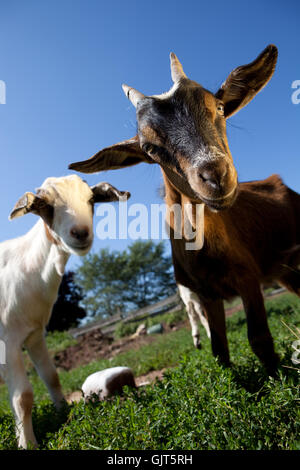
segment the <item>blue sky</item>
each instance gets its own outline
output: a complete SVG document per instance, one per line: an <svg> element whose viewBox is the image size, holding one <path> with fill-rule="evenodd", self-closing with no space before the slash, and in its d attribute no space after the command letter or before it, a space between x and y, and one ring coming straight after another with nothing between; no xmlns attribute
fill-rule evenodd
<svg viewBox="0 0 300 470"><path fill-rule="evenodd" d="M60 176L69 174L68 163L90 157L99 149L135 135L136 128L135 111L120 89L123 82L135 87L146 94L156 94L166 91L172 85L169 67L169 52L174 51L181 61L187 75L212 91L216 91L233 68L251 61L271 42L279 48L278 64L274 76L267 86L249 105L227 122L229 143L240 181L263 178L277 172L292 189L300 191L299 172L300 168L299 143L300 105L291 104L292 82L300 78L299 27L300 4L297 0L283 1L260 0L244 1L153 1L49 0L0 0L0 80L5 81L7 89L6 105L0 105L0 133L1 173L0 200L1 240L21 235L33 225L36 216L29 215L9 223L8 216L17 199L26 191L33 191L47 176ZM157 192L161 179L159 166L142 164L128 169L84 176L92 185L100 181L108 181L120 189L130 190L132 195L131 203L160 203ZM94 250L106 246L116 249L125 248L127 240L105 241L95 240Z"/></svg>

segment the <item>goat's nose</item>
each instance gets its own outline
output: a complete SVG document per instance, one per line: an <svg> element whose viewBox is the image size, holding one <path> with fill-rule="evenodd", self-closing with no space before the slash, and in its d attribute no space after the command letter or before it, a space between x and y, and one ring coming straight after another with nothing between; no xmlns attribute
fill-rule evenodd
<svg viewBox="0 0 300 470"><path fill-rule="evenodd" d="M199 175L200 177L205 184L213 189L221 189L224 178L226 176L228 168L226 163L222 162L217 165L213 166L206 166L201 169L200 168Z"/></svg>
<svg viewBox="0 0 300 470"><path fill-rule="evenodd" d="M89 234L89 230L87 226L74 226L70 231L71 236L77 240L80 241L84 241L88 238Z"/></svg>
<svg viewBox="0 0 300 470"><path fill-rule="evenodd" d="M219 189L220 187L220 178L216 174L215 172L203 171L204 172L200 172L200 177L204 183L210 186L214 189Z"/></svg>

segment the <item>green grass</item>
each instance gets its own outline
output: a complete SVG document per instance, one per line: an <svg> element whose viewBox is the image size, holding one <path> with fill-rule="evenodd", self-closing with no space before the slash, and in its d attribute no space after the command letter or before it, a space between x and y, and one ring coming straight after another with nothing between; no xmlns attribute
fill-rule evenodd
<svg viewBox="0 0 300 470"><path fill-rule="evenodd" d="M156 338L154 342L135 351L129 351L109 360L96 361L88 365L59 374L65 392L78 389L88 374L100 369L117 365L131 366L138 376L151 370L171 367L163 381L136 391L126 390L124 398L116 397L108 401L95 404L78 403L67 407L60 413L56 413L41 382L34 372L30 372L30 379L33 384L35 396L35 404L33 416L35 432L42 449L247 449L300 449L299 375L297 370L281 367L278 379L274 380L266 376L264 369L249 348L244 313L239 313L228 319L228 336L233 366L229 369L223 368L212 356L209 343L202 328L203 348L200 352L193 348L190 330L185 328ZM282 365L293 366L291 361L293 336L280 320L292 327L300 326L300 301L294 296L287 294L279 298L266 301L269 323L275 342L276 350L280 354ZM13 421L7 402L6 390L3 385L0 389L0 449L16 448Z"/></svg>
<svg viewBox="0 0 300 470"><path fill-rule="evenodd" d="M46 337L46 340L47 344L50 354L55 354L63 350L72 345L76 344L76 340L67 332L53 331L55 332L49 332Z"/></svg>
<svg viewBox="0 0 300 470"><path fill-rule="evenodd" d="M134 322L119 322L116 326L114 334L114 338L117 339L127 336L129 336L135 333L139 325L144 324L148 328L154 325L159 323L163 323L167 325L175 324L181 321L186 319L186 313L184 309L180 309L178 310L161 314L138 321Z"/></svg>

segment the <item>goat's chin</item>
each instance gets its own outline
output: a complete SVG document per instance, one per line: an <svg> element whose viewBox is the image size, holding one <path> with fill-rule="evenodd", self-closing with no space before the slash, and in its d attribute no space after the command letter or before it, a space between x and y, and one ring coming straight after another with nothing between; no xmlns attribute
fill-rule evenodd
<svg viewBox="0 0 300 470"><path fill-rule="evenodd" d="M237 195L237 188L235 188L229 195L224 197L225 198L215 198L217 199L204 197L204 196L199 194L199 203L200 201L203 203L213 212L217 212L225 210L231 208L234 203L236 199Z"/></svg>
<svg viewBox="0 0 300 470"><path fill-rule="evenodd" d="M85 256L89 252L91 248L91 244L90 243L87 247L77 248L79 247L74 248L73 246L72 250L72 253L78 256Z"/></svg>
<svg viewBox="0 0 300 470"><path fill-rule="evenodd" d="M71 255L81 256L85 256L90 251L92 244L92 242L88 242L90 243L80 245L76 245L69 243L68 244L64 243L65 247L65 251L66 251Z"/></svg>
<svg viewBox="0 0 300 470"><path fill-rule="evenodd" d="M218 212L223 211L230 208L233 204L235 200L235 198L234 198L231 200L222 201L216 200L218 201L210 200L206 200L205 198L201 198L202 202L213 212Z"/></svg>

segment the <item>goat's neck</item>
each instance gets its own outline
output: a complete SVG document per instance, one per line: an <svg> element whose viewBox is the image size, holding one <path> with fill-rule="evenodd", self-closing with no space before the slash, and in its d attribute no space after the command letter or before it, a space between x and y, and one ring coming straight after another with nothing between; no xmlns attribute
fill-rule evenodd
<svg viewBox="0 0 300 470"><path fill-rule="evenodd" d="M41 219L40 219L27 235L25 236L28 242L28 245L26 255L26 265L28 271L33 272L40 273L42 280L47 283L53 283L55 284L60 282L64 272L66 264L70 256L59 243L55 242L54 238L50 236L50 231Z"/></svg>
<svg viewBox="0 0 300 470"><path fill-rule="evenodd" d="M205 217L204 204L194 200L186 196L175 188L166 175L163 172L165 184L165 200L168 207L172 212L172 206L176 205L180 205L181 209L181 235L183 235L185 230L193 231L196 234L198 249L202 248L204 241L204 233ZM177 233L179 227L175 227L174 217L170 213L170 224L172 229Z"/></svg>
<svg viewBox="0 0 300 470"><path fill-rule="evenodd" d="M164 173L165 191L165 200L168 207L170 208L175 204L179 204L184 212L183 206L192 208L191 214L187 211L182 217L188 216L191 225L196 233L196 244L192 250L199 250L203 248L204 242L207 249L219 252L220 250L225 249L230 245L230 238L232 237L232 233L230 230L230 220L229 211L213 212L203 205L196 201L189 198L176 189ZM174 226L172 223L172 216L169 222L175 234ZM197 217L194 216L198 213Z"/></svg>

